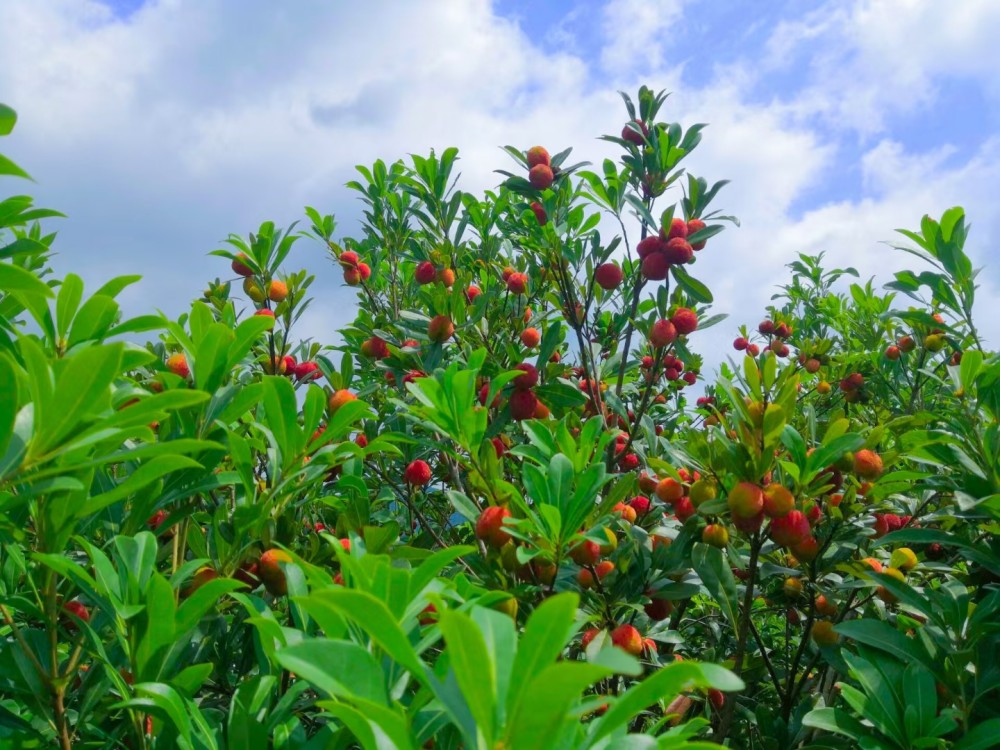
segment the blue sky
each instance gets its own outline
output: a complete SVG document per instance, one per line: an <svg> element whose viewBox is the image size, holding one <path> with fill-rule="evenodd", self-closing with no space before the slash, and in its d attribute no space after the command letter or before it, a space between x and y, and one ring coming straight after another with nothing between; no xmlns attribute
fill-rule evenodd
<svg viewBox="0 0 1000 750"><path fill-rule="evenodd" d="M820 252L884 281L905 261L882 246L897 227L915 227L922 215L965 204L974 225L970 253L984 268L980 315L993 342L1000 340L1000 154L999 3L994 0L767 0L584 0L580 2L484 0L277 4L266 0L7 0L0 5L0 98L19 109L22 123L3 147L36 176L39 201L70 214L60 227L58 270L77 270L93 286L114 273L143 273L147 278L127 301L135 312L151 303L173 315L224 267L207 255L230 231L245 234L266 218L288 225L307 203L337 215L342 235L357 233L358 203L342 185L353 177L353 165L458 145L462 154L463 187L474 191L495 185L494 169L507 166L499 144L573 146L578 157L597 161L612 152L595 136L620 130L623 115L615 91L645 84L673 92L663 113L670 120L711 124L689 168L711 180L732 179L719 204L742 219L742 228L721 235L696 268L734 321L711 335L721 348L739 322L755 322L796 252ZM317 275L317 300L300 332L321 337L351 319L353 296L316 246L292 256Z"/></svg>

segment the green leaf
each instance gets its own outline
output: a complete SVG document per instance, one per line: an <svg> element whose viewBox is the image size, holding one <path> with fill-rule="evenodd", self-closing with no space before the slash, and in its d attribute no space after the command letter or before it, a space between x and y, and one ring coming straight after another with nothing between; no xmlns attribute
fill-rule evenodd
<svg viewBox="0 0 1000 750"><path fill-rule="evenodd" d="M382 668L369 652L356 644L347 641L318 638L291 645L276 651L275 658L283 667L305 679L330 696L351 699L358 697L380 704L387 705L388 699Z"/></svg>
<svg viewBox="0 0 1000 750"><path fill-rule="evenodd" d="M545 600L529 617L517 649L507 702L508 712L513 715L523 696L525 687L541 670L555 661L561 654L566 644L576 627L575 622L579 598L575 593L562 593Z"/></svg>
<svg viewBox="0 0 1000 750"><path fill-rule="evenodd" d="M613 703L604 716L599 719L592 731L591 742L596 742L619 729L628 727L632 719L651 705L662 699L668 700L693 687L717 687L721 689L738 690L744 687L744 683L726 670L717 667L715 671L703 669L714 665L702 665L692 661L671 663L659 669L643 681L633 685Z"/></svg>
<svg viewBox="0 0 1000 750"><path fill-rule="evenodd" d="M843 735L858 741L870 735L870 730L848 713L840 709L828 707L814 709L803 718L803 725Z"/></svg>
<svg viewBox="0 0 1000 750"><path fill-rule="evenodd" d="M367 632L374 642L399 664L408 670L415 679L422 682L427 681L424 667L412 645L385 603L366 592L348 589L326 589L295 599L310 613L315 608L328 608L345 618L354 622Z"/></svg>
<svg viewBox="0 0 1000 750"><path fill-rule="evenodd" d="M997 742L1000 735L1000 718L991 718L972 727L965 736L958 740L955 746L955 750L989 750L997 747Z"/></svg>
<svg viewBox="0 0 1000 750"><path fill-rule="evenodd" d="M23 170L12 161L0 153L0 176L12 176L21 177L27 179L31 179L30 175Z"/></svg>
<svg viewBox="0 0 1000 750"><path fill-rule="evenodd" d="M34 274L18 266L6 263L0 263L0 289L6 294L11 294L20 298L50 298L54 296L50 287L42 281ZM4 157L0 156L0 168Z"/></svg>
<svg viewBox="0 0 1000 750"><path fill-rule="evenodd" d="M916 642L910 639L883 621L867 619L842 622L835 626L834 630L841 635L897 657L905 663L915 660L924 664L930 668L926 654L918 647Z"/></svg>
<svg viewBox="0 0 1000 750"><path fill-rule="evenodd" d="M712 598L719 604L723 612L733 627L737 627L739 607L737 590L734 576L720 549L699 542L694 545L692 552L692 564Z"/></svg>
<svg viewBox="0 0 1000 750"><path fill-rule="evenodd" d="M566 723L579 721L570 711L584 690L600 680L613 674L614 670L601 665L583 662L563 661L548 666L534 677L528 685L518 708L509 719L507 729L507 748L548 748L557 746L555 740Z"/></svg>
<svg viewBox="0 0 1000 750"><path fill-rule="evenodd" d="M497 696L495 692L495 665L489 654L483 635L468 615L452 610L446 610L440 613L439 626L445 641L450 665L460 689L479 729L484 735L487 747L493 747L496 735L496 714Z"/></svg>
<svg viewBox="0 0 1000 750"><path fill-rule="evenodd" d="M126 478L122 483L113 489L99 495L94 496L87 500L82 509L82 514L87 515L96 513L108 506L129 496L164 476L173 472L185 469L201 469L202 465L190 458L178 455L163 455L155 457L143 464Z"/></svg>
<svg viewBox="0 0 1000 750"><path fill-rule="evenodd" d="M4 456L7 448L13 436L13 432L19 404L19 392L17 375L14 364L5 353L0 353L0 393L3 397L0 401L0 459Z"/></svg>
<svg viewBox="0 0 1000 750"><path fill-rule="evenodd" d="M121 343L106 345L92 346L82 350L69 357L55 385L52 409L46 415L46 422L39 426L31 448L32 456L43 456L68 436L88 414L92 413L96 405L109 403L110 386L119 373L124 347Z"/></svg>
<svg viewBox="0 0 1000 750"><path fill-rule="evenodd" d="M17 121L17 115L15 110L7 105L0 103L0 136L6 136L11 133Z"/></svg>

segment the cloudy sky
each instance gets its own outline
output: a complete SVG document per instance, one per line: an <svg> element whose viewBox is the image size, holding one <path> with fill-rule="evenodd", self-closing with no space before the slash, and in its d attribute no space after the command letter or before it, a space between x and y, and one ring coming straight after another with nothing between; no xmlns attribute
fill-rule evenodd
<svg viewBox="0 0 1000 750"><path fill-rule="evenodd" d="M113 274L142 273L146 279L124 299L131 313L155 306L175 316L214 277L228 271L220 259L207 256L230 231L245 234L269 218L282 226L301 218L306 203L338 217L340 236L357 234L358 203L343 184L354 177L353 165L456 145L461 149L462 188L475 191L496 185L494 169L510 165L498 146L544 144L553 152L572 145L578 158L599 161L612 152L596 135L620 131L624 117L617 90L635 91L643 83L673 92L662 114L671 121L711 124L688 168L710 180L731 179L716 204L743 222L712 241L695 268L732 318L708 336L722 356L738 322L755 322L796 253L826 251L831 264L850 265L883 281L908 258L883 245L898 227L916 228L922 215L963 204L973 223L970 253L984 271L977 313L993 347L1000 339L1000 3L995 0L766 0L549 0L372 0L368 2L228 0L0 0L0 99L18 109L21 121L3 149L36 177L38 201L70 215L59 224L57 269L79 271L91 287ZM328 339L353 316L353 295L317 244L302 241L291 259L316 273L316 301L301 333Z"/></svg>

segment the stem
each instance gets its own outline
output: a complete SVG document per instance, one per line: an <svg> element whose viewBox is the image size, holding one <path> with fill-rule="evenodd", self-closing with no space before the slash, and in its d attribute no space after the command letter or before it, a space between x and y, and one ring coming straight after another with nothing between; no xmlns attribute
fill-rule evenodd
<svg viewBox="0 0 1000 750"><path fill-rule="evenodd" d="M734 666L733 671L737 676L741 676L750 626L751 610L753 600L759 554L763 541L760 531L757 531L751 541L750 557L748 568L748 577L740 614L740 620L737 633L737 646L734 658ZM715 742L720 742L726 738L730 729L735 714L735 700L727 700L722 711L720 721L713 738Z"/></svg>

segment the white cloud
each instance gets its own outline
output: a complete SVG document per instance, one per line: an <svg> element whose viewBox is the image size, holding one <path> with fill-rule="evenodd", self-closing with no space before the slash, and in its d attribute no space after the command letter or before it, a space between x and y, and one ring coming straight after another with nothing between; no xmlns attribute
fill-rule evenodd
<svg viewBox="0 0 1000 750"><path fill-rule="evenodd" d="M0 6L0 91L22 114L19 129L4 146L38 178L40 202L71 214L60 226L60 270L82 270L91 284L117 273L143 272L148 278L126 299L135 313L153 303L176 315L209 277L226 273L225 264L204 255L231 231L245 234L266 218L288 225L307 203L338 215L340 234L357 234L357 203L342 183L354 178L353 165L456 145L461 149L462 188L475 192L497 184L493 169L511 166L499 145L575 147L575 156L597 162L615 151L595 136L619 132L625 117L617 92L594 84L582 54L550 53L483 0L356 4L308 2L291 9L260 0L239 3L165 1L147 6L123 23L99 3L67 0L10 0ZM829 250L829 256L879 270L886 266L877 241L890 238L893 227L915 225L921 214L966 202L975 226L973 244L1000 237L997 210L988 201L1000 184L996 143L961 161L954 153L910 154L888 139L874 145L859 159L828 142L796 116L806 108L823 111L819 87L783 104L748 104L743 93L755 76L750 65L728 67L702 90L685 86L669 63L669 28L683 24L681 0L658 4L615 0L605 10L602 62L627 91L642 83L674 91L661 114L670 121L710 123L689 167L709 180L731 179L716 205L741 217L743 228L727 230L704 251L695 272L714 288L719 308L734 317L705 339L719 344L708 360L720 360L738 322L755 322L797 251ZM353 293L339 288L340 276L317 247L302 242L290 261L317 273L316 302L299 333L327 341L349 313ZM772 62L810 36L826 49L838 30L872 22L878 6L860 3L857 10L779 28L772 46ZM864 172L864 194L796 216L796 204L845 161ZM885 64L874 31L835 44L832 59L878 60L864 86L874 86ZM920 6L896 8L897 20L914 39L919 25L938 21ZM950 41L978 40L983 34L965 19L946 35ZM983 72L963 50L948 70ZM920 53L921 75L934 76L933 57ZM994 293L981 301L987 312L1000 313ZM995 13L981 4L978 18L990 23ZM893 44L905 46L908 37L889 29ZM835 95L842 80L821 78Z"/></svg>
<svg viewBox="0 0 1000 750"><path fill-rule="evenodd" d="M676 27L682 22L684 0L610 0L605 6L602 13L602 27L605 44L601 51L601 63L606 70L613 72L658 69L662 66L664 50L672 35L676 34Z"/></svg>
<svg viewBox="0 0 1000 750"><path fill-rule="evenodd" d="M884 129L887 115L896 112L915 112L932 105L948 77L974 79L989 96L1000 97L1000 84L995 73L1000 60L996 45L1000 21L1000 4L992 0L964 0L952 3L917 0L861 0L851 3L831 0L802 19L780 22L770 39L764 65L776 69L793 65L808 65L811 84L797 98L797 106L803 114L820 114L839 126L849 126L870 137Z"/></svg>

